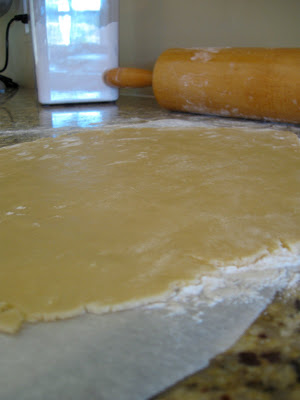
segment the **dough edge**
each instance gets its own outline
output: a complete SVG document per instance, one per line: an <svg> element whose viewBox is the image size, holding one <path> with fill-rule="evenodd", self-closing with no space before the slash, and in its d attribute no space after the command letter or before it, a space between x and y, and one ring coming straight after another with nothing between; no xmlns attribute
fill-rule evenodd
<svg viewBox="0 0 300 400"><path fill-rule="evenodd" d="M239 287L238 291L241 295L245 285L249 286L248 278L253 279L250 283L258 292L265 287L277 285L279 290L293 281L300 273L300 241L286 245L278 244L278 248L270 254L267 250L256 253L252 256L226 266L220 267L205 275L198 276L188 281L174 281L167 290L157 295L121 303L104 306L96 302L81 305L62 312L48 313L35 313L28 316L17 307L6 303L0 303L0 333L9 334L17 334L25 323L52 322L82 316L87 313L102 315L114 312L119 312L142 308L148 309L155 308L162 308L174 310L174 304L178 305L181 313L185 303L192 302L197 305L206 302L213 306L224 299L224 293L220 295L219 289L231 284ZM230 293L226 291L225 297L231 301L235 300L236 292ZM279 270L283 268L285 273L280 274Z"/></svg>

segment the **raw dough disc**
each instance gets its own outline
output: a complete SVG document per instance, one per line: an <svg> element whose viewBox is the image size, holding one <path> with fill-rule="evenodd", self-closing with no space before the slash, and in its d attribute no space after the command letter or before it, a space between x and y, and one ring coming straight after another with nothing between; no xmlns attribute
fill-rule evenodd
<svg viewBox="0 0 300 400"><path fill-rule="evenodd" d="M76 315L86 310L98 312L125 308L166 296L175 285L184 285L223 266L230 265L245 265L282 247L297 253L300 238L299 187L299 139L292 133L267 130L255 131L219 128L175 129L129 128L106 132L91 131L72 136L41 140L0 149L0 251L1 257L0 280L0 330L10 332L17 330L23 321L48 320Z"/></svg>

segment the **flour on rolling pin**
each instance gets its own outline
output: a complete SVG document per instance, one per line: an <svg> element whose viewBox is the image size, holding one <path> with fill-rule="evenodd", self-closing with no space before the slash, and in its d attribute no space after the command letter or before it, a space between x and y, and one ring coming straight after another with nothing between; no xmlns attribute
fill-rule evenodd
<svg viewBox="0 0 300 400"><path fill-rule="evenodd" d="M212 57L211 53L218 53L220 50L220 48L216 48L212 47L211 48L199 49L198 50L191 58L191 61L200 60L203 62L205 62L209 61Z"/></svg>

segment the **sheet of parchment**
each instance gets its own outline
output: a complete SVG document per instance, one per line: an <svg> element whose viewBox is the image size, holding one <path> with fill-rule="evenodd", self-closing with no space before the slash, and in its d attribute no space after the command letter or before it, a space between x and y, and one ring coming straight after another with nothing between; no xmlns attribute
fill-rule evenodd
<svg viewBox="0 0 300 400"><path fill-rule="evenodd" d="M0 400L55 400L61 398L65 400L78 400L90 398L101 400L144 400L158 393L188 375L206 366L210 359L233 344L270 301L280 285L276 285L262 290L246 302L242 299L226 300L213 306L205 305L197 307L202 319L195 320L189 312L172 316L168 310L161 309L145 310L132 310L98 316L89 314L73 319L59 322L28 325L16 336L0 335Z"/></svg>

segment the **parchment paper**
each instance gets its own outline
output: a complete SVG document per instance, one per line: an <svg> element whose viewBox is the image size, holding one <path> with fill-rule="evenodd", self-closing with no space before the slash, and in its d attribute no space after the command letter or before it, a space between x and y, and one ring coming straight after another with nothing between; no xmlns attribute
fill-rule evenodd
<svg viewBox="0 0 300 400"><path fill-rule="evenodd" d="M233 344L237 339L273 298L278 287L270 287L264 289L250 301L245 302L236 298L234 302L225 300L213 306L206 305L198 306L202 321L193 319L188 312L172 316L168 310L160 309L145 310L147 309L132 310L99 316L87 315L69 320L50 323L29 324L16 336L0 335L0 400L52 400L57 399L138 400L147 399L188 375L206 366L210 359Z"/></svg>

